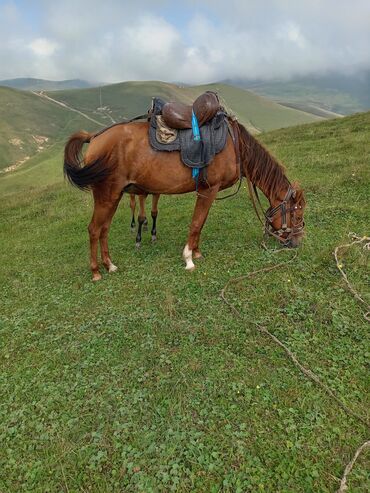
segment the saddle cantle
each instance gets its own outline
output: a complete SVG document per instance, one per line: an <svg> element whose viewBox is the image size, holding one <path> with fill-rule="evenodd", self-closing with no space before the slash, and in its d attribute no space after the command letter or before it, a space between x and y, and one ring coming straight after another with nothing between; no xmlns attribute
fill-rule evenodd
<svg viewBox="0 0 370 493"><path fill-rule="evenodd" d="M180 151L181 160L187 167L205 169L217 153L221 152L225 147L229 128L226 113L220 105L217 95L211 92L206 92L197 98L192 107L179 103L167 103L158 98L154 98L149 115L150 124L149 129L149 140L152 147L159 151ZM192 109L196 115L200 129L200 140L194 139L192 127ZM167 125L165 129L165 136L163 140L163 124ZM172 133L170 129L175 129Z"/></svg>
<svg viewBox="0 0 370 493"><path fill-rule="evenodd" d="M165 103L162 109L162 116L165 123L170 127L176 129L187 129L192 128L192 110L197 118L199 126L201 126L212 119L221 108L217 94L211 91L207 91L199 96L194 102L192 106L177 102L171 102Z"/></svg>

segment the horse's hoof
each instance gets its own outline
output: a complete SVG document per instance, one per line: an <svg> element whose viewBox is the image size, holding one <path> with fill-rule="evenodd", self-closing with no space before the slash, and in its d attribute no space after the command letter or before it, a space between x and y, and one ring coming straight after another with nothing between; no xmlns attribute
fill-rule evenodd
<svg viewBox="0 0 370 493"><path fill-rule="evenodd" d="M200 253L194 253L193 258L197 260L202 260L200 261L204 260L204 256L199 252Z"/></svg>
<svg viewBox="0 0 370 493"><path fill-rule="evenodd" d="M140 249L141 247L141 242L136 242L136 244L135 245L137 249Z"/></svg>
<svg viewBox="0 0 370 493"><path fill-rule="evenodd" d="M189 272L190 272L194 271L196 267L193 263L188 263L190 264L186 265L185 270Z"/></svg>
<svg viewBox="0 0 370 493"><path fill-rule="evenodd" d="M158 240L157 239L156 235L152 235L152 243L154 243Z"/></svg>
<svg viewBox="0 0 370 493"><path fill-rule="evenodd" d="M112 264L109 267L108 271L109 273L113 273L117 271L118 269L118 267L116 265Z"/></svg>
<svg viewBox="0 0 370 493"><path fill-rule="evenodd" d="M102 279L102 277L100 273L98 272L94 273L93 274L92 281L95 282L96 282Z"/></svg>

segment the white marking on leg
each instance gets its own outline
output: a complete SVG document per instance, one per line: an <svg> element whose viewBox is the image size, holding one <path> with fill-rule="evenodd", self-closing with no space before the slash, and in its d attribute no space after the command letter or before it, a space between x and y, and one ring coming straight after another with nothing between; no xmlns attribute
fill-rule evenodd
<svg viewBox="0 0 370 493"><path fill-rule="evenodd" d="M112 273L117 271L118 269L119 268L112 263L110 263L108 270L109 273Z"/></svg>
<svg viewBox="0 0 370 493"><path fill-rule="evenodd" d="M192 250L190 250L188 244L186 244L184 249L183 252L183 257L186 263L186 265L185 269L188 270L192 270L196 267L195 266L192 259Z"/></svg>

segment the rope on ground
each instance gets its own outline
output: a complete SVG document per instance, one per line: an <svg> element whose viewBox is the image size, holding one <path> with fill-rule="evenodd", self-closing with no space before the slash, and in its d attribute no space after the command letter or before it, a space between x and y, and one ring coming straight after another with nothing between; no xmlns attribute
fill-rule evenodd
<svg viewBox="0 0 370 493"><path fill-rule="evenodd" d="M328 386L322 382L316 374L309 369L305 368L298 360L294 354L290 351L288 347L275 336L265 328L255 322L252 322L260 332L267 335L278 345L283 348L296 367L308 378L313 381L343 409L347 414L356 419L366 426L369 426L369 422L364 418L353 411L337 397L333 391ZM239 277L231 278L224 287L221 292L221 298L238 318L242 319L244 318L240 311L226 298L226 291L230 284L234 284L246 279L253 277L259 273L271 271L279 268L288 263L291 263L297 256L297 251L292 258L285 262L283 262L254 271Z"/></svg>
<svg viewBox="0 0 370 493"><path fill-rule="evenodd" d="M340 484L340 488L337 491L337 493L346 493L344 492L348 489L347 482L347 478L353 467L356 461L359 456L365 449L370 448L370 441L367 441L361 445L357 450L354 456L351 460L347 465L344 471L344 473Z"/></svg>
<svg viewBox="0 0 370 493"><path fill-rule="evenodd" d="M340 400L329 387L322 382L321 381L318 376L309 369L304 367L297 359L295 355L289 350L287 346L283 343L275 336L271 333L264 327L258 325L258 329L262 332L266 334L277 344L284 349L295 365L295 366L301 370L301 372L323 389L329 396L337 402L337 403L347 414L360 421L366 426L369 426L369 423L364 418L353 411Z"/></svg>
<svg viewBox="0 0 370 493"><path fill-rule="evenodd" d="M353 241L349 243L337 246L334 251L334 255L336 262L337 267L344 279L349 289L357 300L361 302L365 306L367 311L363 314L365 319L370 322L370 306L360 295L354 288L350 283L347 276L342 267L342 264L339 262L338 255L339 250L350 247L356 244L366 242L363 247L363 248L370 251L370 237L366 236L361 237L355 233L349 233L348 237L349 236Z"/></svg>

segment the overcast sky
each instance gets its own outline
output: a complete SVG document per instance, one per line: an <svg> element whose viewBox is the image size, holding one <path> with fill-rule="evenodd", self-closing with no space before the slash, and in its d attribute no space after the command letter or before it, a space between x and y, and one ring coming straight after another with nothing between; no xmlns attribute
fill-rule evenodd
<svg viewBox="0 0 370 493"><path fill-rule="evenodd" d="M153 0L0 0L0 79L19 77L33 77L57 80L79 78L92 81L115 82L127 80L160 80L200 83L232 78L269 78L322 73L333 70L347 73L370 67L370 0L185 0L181 1Z"/></svg>

